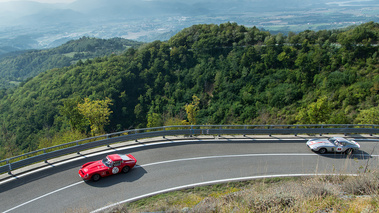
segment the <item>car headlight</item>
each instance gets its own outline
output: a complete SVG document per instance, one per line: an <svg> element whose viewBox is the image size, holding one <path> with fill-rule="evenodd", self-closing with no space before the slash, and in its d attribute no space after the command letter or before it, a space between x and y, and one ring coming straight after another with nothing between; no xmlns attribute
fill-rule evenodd
<svg viewBox="0 0 379 213"><path fill-rule="evenodd" d="M85 178L88 178L89 174L87 174L83 177Z"/></svg>

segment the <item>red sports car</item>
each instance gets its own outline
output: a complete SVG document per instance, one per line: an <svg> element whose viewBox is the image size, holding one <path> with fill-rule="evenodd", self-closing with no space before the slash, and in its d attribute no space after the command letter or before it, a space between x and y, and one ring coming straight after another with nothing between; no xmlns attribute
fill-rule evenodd
<svg viewBox="0 0 379 213"><path fill-rule="evenodd" d="M79 170L79 176L84 180L88 180L92 179L94 181L98 181L102 177L108 176L122 172L125 173L129 172L136 164L137 160L130 154L124 155L126 154L113 154L106 156L103 160L89 162L83 165Z"/></svg>

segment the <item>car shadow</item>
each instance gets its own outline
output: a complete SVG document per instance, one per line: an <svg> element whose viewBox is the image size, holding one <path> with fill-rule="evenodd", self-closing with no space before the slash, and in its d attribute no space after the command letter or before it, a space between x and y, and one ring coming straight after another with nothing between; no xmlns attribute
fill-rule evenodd
<svg viewBox="0 0 379 213"><path fill-rule="evenodd" d="M364 151L360 150L356 151L351 154L339 153L336 152L332 153L321 154L316 152L314 152L321 156L329 158L340 159L345 159L347 158L361 160L366 160L372 158L372 156L368 153Z"/></svg>
<svg viewBox="0 0 379 213"><path fill-rule="evenodd" d="M144 176L147 172L143 167L136 165L136 167L131 170L127 173L121 173L114 175L102 178L99 181L95 182L91 181L93 180L85 181L85 183L90 186L102 188L107 187L121 183L126 182L133 182L139 179Z"/></svg>

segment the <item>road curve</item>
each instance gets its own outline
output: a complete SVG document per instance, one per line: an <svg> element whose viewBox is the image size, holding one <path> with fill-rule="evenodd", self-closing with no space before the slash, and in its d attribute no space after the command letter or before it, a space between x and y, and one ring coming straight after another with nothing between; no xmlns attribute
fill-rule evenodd
<svg viewBox="0 0 379 213"><path fill-rule="evenodd" d="M0 212L90 212L113 204L156 192L188 186L199 183L208 183L219 180L227 180L246 177L251 178L257 176L308 174L341 173L356 173L367 165L371 168L378 168L378 153L375 148L377 143L360 141L361 150L350 158L339 154L319 155L310 151L305 145L305 140L298 139L286 140L251 140L199 141L173 142L148 146L130 147L124 150L112 150L108 153L103 153L97 156L86 156L79 160L57 166L10 181L0 185ZM105 178L95 183L82 181L77 174L79 167L86 162L101 158L110 153L131 153L138 159L138 166L127 174L121 174Z"/></svg>

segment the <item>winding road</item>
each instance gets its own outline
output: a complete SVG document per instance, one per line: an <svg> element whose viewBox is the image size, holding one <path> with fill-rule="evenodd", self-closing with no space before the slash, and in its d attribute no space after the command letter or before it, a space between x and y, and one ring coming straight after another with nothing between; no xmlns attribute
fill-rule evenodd
<svg viewBox="0 0 379 213"><path fill-rule="evenodd" d="M132 146L121 149L110 149L106 152L85 156L68 163L52 166L47 169L20 177L7 182L0 182L0 212L84 212L99 211L117 204L131 201L146 196L166 191L189 187L197 185L273 176L293 176L305 174L355 174L368 165L370 169L379 167L377 142L358 140L362 149L349 157L345 155L337 154L318 155L309 150L305 144L306 140L300 138L283 140L279 139L211 140L177 141ZM132 153L138 161L136 167L127 174L120 174L102 179L98 182L84 182L77 174L79 167L86 162L100 159L110 153Z"/></svg>

